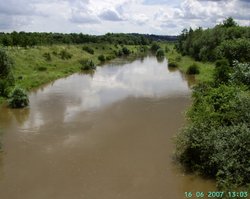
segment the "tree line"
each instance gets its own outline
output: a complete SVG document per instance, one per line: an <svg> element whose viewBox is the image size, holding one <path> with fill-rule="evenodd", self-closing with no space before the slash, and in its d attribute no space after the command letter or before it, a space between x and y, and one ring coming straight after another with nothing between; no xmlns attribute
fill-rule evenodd
<svg viewBox="0 0 250 199"><path fill-rule="evenodd" d="M72 33L68 34L62 33L49 33L29 32L19 32L13 31L15 32L9 33L0 32L0 45L5 46L11 46L30 47L38 45L42 45L65 44L73 44L96 43L103 43L101 42L107 43L114 44L135 45L147 45L151 43L152 39L148 38L147 39L144 35L136 34L114 33L106 33L108 34L98 36L79 33Z"/></svg>

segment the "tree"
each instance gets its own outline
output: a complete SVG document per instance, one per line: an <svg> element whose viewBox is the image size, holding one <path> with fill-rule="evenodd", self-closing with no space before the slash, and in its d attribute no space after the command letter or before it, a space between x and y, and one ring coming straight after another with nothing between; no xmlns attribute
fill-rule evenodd
<svg viewBox="0 0 250 199"><path fill-rule="evenodd" d="M227 28L229 27L233 27L238 25L234 20L232 17L231 17L227 18L227 19L223 21L223 26Z"/></svg>

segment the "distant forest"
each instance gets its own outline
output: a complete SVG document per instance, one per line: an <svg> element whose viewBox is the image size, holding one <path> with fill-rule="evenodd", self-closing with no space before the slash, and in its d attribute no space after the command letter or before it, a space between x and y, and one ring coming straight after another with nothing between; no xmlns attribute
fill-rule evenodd
<svg viewBox="0 0 250 199"><path fill-rule="evenodd" d="M121 33L106 33L108 34L98 36L94 35L90 35L79 33L72 33L68 34L60 33L44 33L32 32L34 33L26 32L17 32L15 31L11 33L6 33L0 32L0 45L7 46L17 46L24 47L40 45L64 44L73 44L94 43L98 43L102 42L115 44L134 45L147 45L154 41L175 41L177 38L177 36L167 36L151 35L132 33L127 34Z"/></svg>

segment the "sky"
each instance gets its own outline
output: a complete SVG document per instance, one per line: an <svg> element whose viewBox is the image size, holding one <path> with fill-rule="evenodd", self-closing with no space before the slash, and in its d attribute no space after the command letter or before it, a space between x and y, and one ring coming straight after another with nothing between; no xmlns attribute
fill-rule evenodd
<svg viewBox="0 0 250 199"><path fill-rule="evenodd" d="M29 32L57 32L70 33L74 32L79 33L100 35L108 32L121 33L119 32L130 33L138 33L168 35L179 35L184 28L197 28L199 27L208 28L220 23L228 17L233 17L239 25L250 26L250 0L158 0L0 0L0 32L24 31Z"/></svg>

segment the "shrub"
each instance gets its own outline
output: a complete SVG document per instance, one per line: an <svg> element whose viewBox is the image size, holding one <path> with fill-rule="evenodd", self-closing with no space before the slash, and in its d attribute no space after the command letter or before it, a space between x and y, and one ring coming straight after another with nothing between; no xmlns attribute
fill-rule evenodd
<svg viewBox="0 0 250 199"><path fill-rule="evenodd" d="M193 64L189 66L186 72L187 74L192 75L199 74L200 72L197 64L193 63Z"/></svg>
<svg viewBox="0 0 250 199"><path fill-rule="evenodd" d="M72 54L71 54L65 50L61 50L61 52L59 54L61 58L61 59L65 60L66 59L71 59L72 58Z"/></svg>
<svg viewBox="0 0 250 199"><path fill-rule="evenodd" d="M139 51L142 52L147 52L148 51L148 47L146 46L140 46Z"/></svg>
<svg viewBox="0 0 250 199"><path fill-rule="evenodd" d="M0 49L0 96L2 96L7 97L9 92L9 87L13 86L14 84L14 77L12 71L13 66L13 62L6 53L3 49Z"/></svg>
<svg viewBox="0 0 250 199"><path fill-rule="evenodd" d="M106 59L104 55L102 54L103 55L99 55L98 58L99 61L104 62Z"/></svg>
<svg viewBox="0 0 250 199"><path fill-rule="evenodd" d="M39 71L46 71L47 69L48 68L44 66L40 66L36 69Z"/></svg>
<svg viewBox="0 0 250 199"><path fill-rule="evenodd" d="M178 67L177 63L172 61L169 61L168 66L169 67L173 67L174 68Z"/></svg>
<svg viewBox="0 0 250 199"><path fill-rule="evenodd" d="M229 81L231 69L229 65L229 63L226 59L222 59L217 61L216 62L216 66L214 72L214 78L217 84L218 83L227 83Z"/></svg>
<svg viewBox="0 0 250 199"><path fill-rule="evenodd" d="M240 63L236 61L233 64L233 71L230 76L230 78L233 83L240 84L244 84L248 86L249 89L250 87L250 64L248 63Z"/></svg>
<svg viewBox="0 0 250 199"><path fill-rule="evenodd" d="M51 61L52 59L51 54L47 52L48 53L44 53L43 56L44 57L46 61Z"/></svg>
<svg viewBox="0 0 250 199"><path fill-rule="evenodd" d="M8 78L0 79L0 96L7 97L8 97L9 94L12 86L14 86L14 78L11 74L11 76L6 77Z"/></svg>
<svg viewBox="0 0 250 199"><path fill-rule="evenodd" d="M110 55L106 57L107 62L108 61L116 57Z"/></svg>
<svg viewBox="0 0 250 199"><path fill-rule="evenodd" d="M118 50L117 52L116 50L116 56L120 56L124 55L123 51L122 50Z"/></svg>
<svg viewBox="0 0 250 199"><path fill-rule="evenodd" d="M165 52L168 53L170 50L168 46L166 44L165 48Z"/></svg>
<svg viewBox="0 0 250 199"><path fill-rule="evenodd" d="M164 57L165 55L163 49L159 48L156 52L156 56L159 57Z"/></svg>
<svg viewBox="0 0 250 199"><path fill-rule="evenodd" d="M56 56L58 55L57 51L53 51L52 54Z"/></svg>
<svg viewBox="0 0 250 199"><path fill-rule="evenodd" d="M194 87L193 98L194 101L193 105L187 114L190 122L186 128L177 136L177 156L183 165L190 171L197 171L204 175L216 178L218 183L221 187L228 184L234 184L238 186L244 185L250 182L249 168L250 162L250 140L248 139L250 135L250 116L249 112L250 106L250 96L248 92L245 92L245 89L238 86L220 85L219 87L214 87L214 85L202 84Z"/></svg>
<svg viewBox="0 0 250 199"><path fill-rule="evenodd" d="M96 68L96 67L93 61L88 59L83 59L78 62L81 64L81 70L87 71L88 70L95 70Z"/></svg>
<svg viewBox="0 0 250 199"><path fill-rule="evenodd" d="M28 106L29 102L29 99L27 94L26 91L21 88L17 87L15 88L14 88L10 95L8 102L10 107L13 108L22 108Z"/></svg>
<svg viewBox="0 0 250 199"><path fill-rule="evenodd" d="M90 54L94 54L94 50L91 48L87 46L83 46L82 49L83 50L89 53Z"/></svg>
<svg viewBox="0 0 250 199"><path fill-rule="evenodd" d="M176 62L180 62L182 59L182 57L181 56L177 56L175 59Z"/></svg>
<svg viewBox="0 0 250 199"><path fill-rule="evenodd" d="M160 48L159 44L158 44L155 42L153 42L151 46L151 48L150 48L153 53L157 53L155 52Z"/></svg>
<svg viewBox="0 0 250 199"><path fill-rule="evenodd" d="M11 75L12 75L13 62L10 58L5 51L6 50L0 49L0 78L4 79Z"/></svg>
<svg viewBox="0 0 250 199"><path fill-rule="evenodd" d="M131 53L129 49L127 47L123 47L122 50L123 54L125 55L129 55Z"/></svg>

